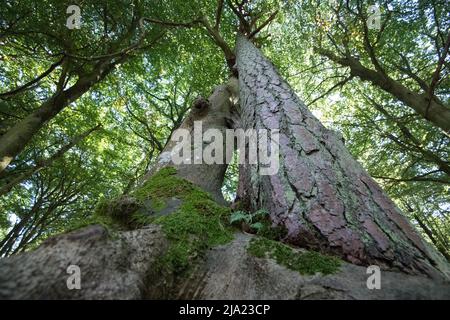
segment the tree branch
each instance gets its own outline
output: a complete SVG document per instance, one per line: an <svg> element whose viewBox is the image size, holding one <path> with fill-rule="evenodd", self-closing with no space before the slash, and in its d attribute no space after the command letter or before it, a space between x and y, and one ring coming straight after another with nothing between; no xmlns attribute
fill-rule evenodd
<svg viewBox="0 0 450 320"><path fill-rule="evenodd" d="M426 109L425 116L426 118L428 115L429 109L431 104L431 100L433 99L435 88L439 80L440 76L441 69L446 57L449 50L450 44L450 34L449 32L447 39L443 52L438 62L438 64L435 71L433 75L432 81L429 87L429 93L428 91L429 101Z"/></svg>
<svg viewBox="0 0 450 320"><path fill-rule="evenodd" d="M354 77L355 76L351 75L350 76L339 82L333 86L323 94L313 100L312 102L308 103L308 106L312 105L314 103L324 97L331 93L332 91L338 87L342 87L344 85L348 82L352 80Z"/></svg>
<svg viewBox="0 0 450 320"><path fill-rule="evenodd" d="M224 2L224 0L219 0L216 12L215 24L214 28L217 32L219 29L219 28L221 20L223 8Z"/></svg>
<svg viewBox="0 0 450 320"><path fill-rule="evenodd" d="M61 59L54 63L43 73L36 78L15 89L8 92L2 93L0 93L0 98L5 98L19 93L28 89L29 87L38 82L48 75L57 67L62 63L65 57L63 56Z"/></svg>
<svg viewBox="0 0 450 320"><path fill-rule="evenodd" d="M275 18L278 13L278 10L276 10L276 11L272 13L266 21L253 31L249 34L248 39L251 39L259 32L265 27Z"/></svg>
<svg viewBox="0 0 450 320"><path fill-rule="evenodd" d="M42 160L38 160L36 165L26 172L20 175L4 186L0 190L0 196L7 194L12 188L26 179L30 177L35 173L40 170L51 165L54 161L60 158L66 152L72 148L94 131L95 131L101 128L100 124L73 138L69 143L62 147L53 155L49 158Z"/></svg>

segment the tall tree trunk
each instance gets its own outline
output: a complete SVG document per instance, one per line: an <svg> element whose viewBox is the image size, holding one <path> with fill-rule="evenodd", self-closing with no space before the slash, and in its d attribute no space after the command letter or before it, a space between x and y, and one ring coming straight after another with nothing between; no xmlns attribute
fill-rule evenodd
<svg viewBox="0 0 450 320"><path fill-rule="evenodd" d="M280 149L280 169L276 175L259 176L259 165L244 165L240 177L239 197L254 210L262 207L268 209L273 224L285 227L287 231L286 241L302 246L336 254L353 263L364 265L376 264L385 268L394 268L413 273L424 273L437 276L442 272L450 276L448 265L437 252L425 243L395 205L346 149L342 140L338 135L324 127L312 114L278 73L273 65L244 36L238 36L236 51L242 119L244 129L279 129Z"/></svg>

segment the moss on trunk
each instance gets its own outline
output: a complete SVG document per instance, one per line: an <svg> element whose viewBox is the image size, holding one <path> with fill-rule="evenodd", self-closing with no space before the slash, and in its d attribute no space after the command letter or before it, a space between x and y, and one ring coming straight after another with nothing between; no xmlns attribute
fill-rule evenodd
<svg viewBox="0 0 450 320"><path fill-rule="evenodd" d="M340 259L332 256L326 256L314 251L300 252L282 243L264 238L255 238L252 239L248 248L249 253L259 258L272 258L279 264L284 266L292 270L297 271L301 274L307 274L312 275L318 273L327 274L331 274L335 273L339 270L341 263Z"/></svg>

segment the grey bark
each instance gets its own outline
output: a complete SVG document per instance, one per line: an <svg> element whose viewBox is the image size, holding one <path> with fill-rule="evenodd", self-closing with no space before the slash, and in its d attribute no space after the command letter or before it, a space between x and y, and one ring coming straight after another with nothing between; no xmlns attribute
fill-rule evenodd
<svg viewBox="0 0 450 320"><path fill-rule="evenodd" d="M158 158L157 162L143 180L147 179L161 168L167 166L171 166L177 168L177 175L199 186L204 190L212 194L218 203L225 204L221 189L223 182L225 173L228 165L225 160L226 154L222 153L224 157L221 163L208 164L203 161L199 164L195 164L194 153L194 121L201 121L202 125L202 132L212 129L216 129L220 131L225 138L225 130L235 126L234 120L236 116L236 105L235 101L238 95L237 79L232 76L226 84L217 86L211 96L207 99L201 98L197 98L192 107L191 111L181 125L179 129L185 129L189 130L192 140L187 142L191 149L190 163L174 164L171 157L171 153L178 141L169 140L163 151ZM207 147L208 142L203 142L203 151ZM226 148L224 138L224 148Z"/></svg>
<svg viewBox="0 0 450 320"><path fill-rule="evenodd" d="M240 177L239 197L253 210L263 207L269 211L273 224L286 228L288 234L284 240L300 246L333 253L355 264L366 265L375 264L388 269L397 269L412 273L427 274L436 277L450 277L449 266L438 252L425 243L396 206L346 149L340 137L326 128L312 114L278 73L275 67L244 36L239 36L236 49L242 119L244 129L280 129L280 168L277 174L270 176L259 176L259 165L244 165Z"/></svg>
<svg viewBox="0 0 450 320"><path fill-rule="evenodd" d="M37 250L0 260L0 299L134 299L143 298L149 291L156 295L158 290L157 276L152 276L152 265L158 257L164 253L168 244L158 226L149 226L148 228L111 235L102 226L96 225L81 230L48 239ZM71 265L76 265L80 267L81 283L81 290L68 290L67 281L70 276L66 269Z"/></svg>

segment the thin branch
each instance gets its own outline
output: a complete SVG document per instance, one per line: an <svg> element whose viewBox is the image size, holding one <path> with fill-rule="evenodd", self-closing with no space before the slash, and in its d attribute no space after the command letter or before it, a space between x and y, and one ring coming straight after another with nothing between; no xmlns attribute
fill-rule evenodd
<svg viewBox="0 0 450 320"><path fill-rule="evenodd" d="M251 39L259 32L265 27L275 18L278 13L278 10L276 10L276 11L272 13L266 21L253 31L252 31L248 37L248 39Z"/></svg>
<svg viewBox="0 0 450 320"><path fill-rule="evenodd" d="M157 24L169 27L181 27L190 28L194 27L198 24L200 23L200 19L198 18L190 22L186 23L174 22L167 21L163 21L156 19L143 17L143 21L145 21Z"/></svg>
<svg viewBox="0 0 450 320"><path fill-rule="evenodd" d="M0 98L5 98L19 93L26 90L31 86L35 84L48 75L58 66L62 63L65 57L63 56L61 59L54 63L43 73L36 78L15 89L8 92L2 93L0 93Z"/></svg>
<svg viewBox="0 0 450 320"><path fill-rule="evenodd" d="M312 105L312 104L321 99L329 94L334 90L339 87L341 87L347 83L348 82L352 80L354 76L352 75L350 75L350 76L339 82L333 86L323 94L313 100L312 102L308 103L308 106Z"/></svg>
<svg viewBox="0 0 450 320"><path fill-rule="evenodd" d="M446 179L432 178L423 177L419 176L410 178L397 178L381 176L374 176L374 175L371 177L378 179L388 180L398 182L433 182L445 184L450 184L450 180Z"/></svg>
<svg viewBox="0 0 450 320"><path fill-rule="evenodd" d="M237 9L233 4L231 0L227 0L228 5L238 18L240 22L240 26L241 32L248 34L250 34L251 30L250 26L248 22L245 18L244 13L243 14L242 9L246 1L244 0L239 4Z"/></svg>
<svg viewBox="0 0 450 320"><path fill-rule="evenodd" d="M427 118L430 106L433 99L435 88L439 80L440 76L441 69L446 57L449 50L450 44L450 34L449 32L447 39L443 52L439 60L430 85L428 95L429 95L429 99L427 107L425 113L425 118Z"/></svg>
<svg viewBox="0 0 450 320"><path fill-rule="evenodd" d="M220 24L223 10L224 0L219 0L218 3L216 13L215 24L214 29L218 31L219 29Z"/></svg>

